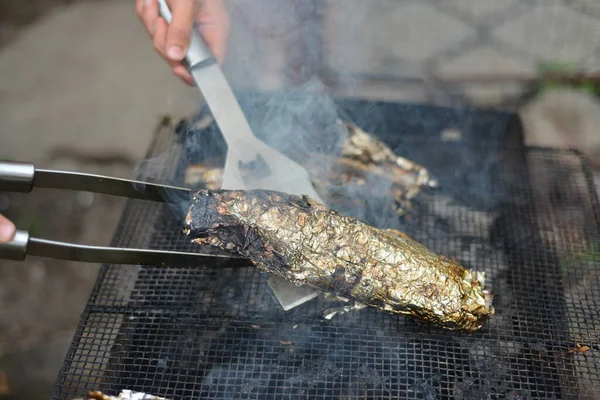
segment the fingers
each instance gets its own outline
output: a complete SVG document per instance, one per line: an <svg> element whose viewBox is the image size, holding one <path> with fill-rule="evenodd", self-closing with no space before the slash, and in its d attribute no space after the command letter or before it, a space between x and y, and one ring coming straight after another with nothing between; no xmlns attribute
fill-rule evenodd
<svg viewBox="0 0 600 400"><path fill-rule="evenodd" d="M137 14L151 38L154 49L170 66L173 73L187 84L192 86L195 84L191 76L182 63L190 43L194 27L194 23L197 17L200 27L200 32L209 47L219 62L223 61L229 37L230 22L227 11L222 0L167 0L172 16L170 25L160 16L158 0L136 0L135 6Z"/></svg>
<svg viewBox="0 0 600 400"><path fill-rule="evenodd" d="M198 20L200 32L202 36L219 62L222 63L225 57L229 40L231 21L225 5L222 0L206 0L199 11Z"/></svg>
<svg viewBox="0 0 600 400"><path fill-rule="evenodd" d="M136 0L136 12L141 21L149 35L152 36L154 35L156 27L156 21L159 16L159 10L157 0Z"/></svg>
<svg viewBox="0 0 600 400"><path fill-rule="evenodd" d="M174 66L176 62L173 62L168 58L165 50L166 46L167 32L169 28L165 20L161 18L157 18L154 23L154 33L152 37L152 41L154 49L160 55L172 66Z"/></svg>
<svg viewBox="0 0 600 400"><path fill-rule="evenodd" d="M16 232L16 228L14 224L6 218L0 214L0 243L8 242L12 240Z"/></svg>
<svg viewBox="0 0 600 400"><path fill-rule="evenodd" d="M194 86L195 84L192 77L184 66L180 64L176 65L172 68L173 73L181 79L187 84L191 86Z"/></svg>
<svg viewBox="0 0 600 400"><path fill-rule="evenodd" d="M168 29L169 27L164 19L159 18L156 25L157 25L155 34L153 38L153 45L155 49L165 60L172 68L172 72L186 83L192 86L194 83L190 74L181 62L171 60L165 53Z"/></svg>
<svg viewBox="0 0 600 400"><path fill-rule="evenodd" d="M166 53L169 59L178 62L182 61L187 51L190 42L193 29L194 21L197 11L197 6L198 2L190 0L170 0L169 3L172 13L172 19L167 33L166 44Z"/></svg>

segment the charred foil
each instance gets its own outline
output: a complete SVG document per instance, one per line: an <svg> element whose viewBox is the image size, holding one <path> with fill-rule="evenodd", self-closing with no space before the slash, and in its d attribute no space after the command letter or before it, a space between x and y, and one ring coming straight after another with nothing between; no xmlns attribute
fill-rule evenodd
<svg viewBox="0 0 600 400"><path fill-rule="evenodd" d="M398 231L375 228L352 217L345 216L307 197L262 190L239 191L219 190L199 190L193 192L183 231L196 243L211 246L248 258L257 268L284 278L298 285L308 285L324 292L393 313L408 315L447 329L473 331L479 329L494 311L489 294L484 289L483 275L468 270L454 261L435 253Z"/></svg>

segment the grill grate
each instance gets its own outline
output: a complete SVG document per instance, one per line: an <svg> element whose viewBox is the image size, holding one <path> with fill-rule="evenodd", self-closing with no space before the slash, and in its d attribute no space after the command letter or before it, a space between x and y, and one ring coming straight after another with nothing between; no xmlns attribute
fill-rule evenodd
<svg viewBox="0 0 600 400"><path fill-rule="evenodd" d="M242 399L273 398L514 399L552 398L557 399L592 398L600 389L600 254L598 250L598 203L585 160L576 152L522 147L506 138L516 128L500 114L449 112L424 107L411 114L385 113L386 107L403 107L386 103L376 110L381 135L401 154L427 166L441 181L442 189L423 193L407 218L391 222L425 245L474 269L487 271L488 285L495 296L496 315L479 331L471 335L448 332L372 309L357 310L323 321L323 310L342 305L321 297L286 313L280 309L266 285L267 276L255 270L217 270L175 267L104 266L88 303L59 377L53 398L68 399L94 389L114 394L125 388L172 398ZM112 245L202 251L185 242L170 208L141 201L129 201ZM148 155L172 166L154 179L171 183L181 178L182 166L194 160L179 150L172 130L166 125L157 135ZM442 142L436 134L462 120L471 121L461 142ZM349 102L347 110L360 125L359 102ZM479 142L481 131L493 125L498 135ZM406 116L417 115L423 126ZM405 132L425 133L417 138ZM423 118L429 110L433 117Z"/></svg>

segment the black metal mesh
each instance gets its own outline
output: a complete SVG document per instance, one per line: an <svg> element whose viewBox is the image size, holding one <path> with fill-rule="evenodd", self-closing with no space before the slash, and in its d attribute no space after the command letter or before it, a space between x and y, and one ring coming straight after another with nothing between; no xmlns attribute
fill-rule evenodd
<svg viewBox="0 0 600 400"><path fill-rule="evenodd" d="M468 268L486 271L497 312L481 330L471 335L446 331L374 309L355 310L326 321L321 317L326 309L342 305L322 297L284 313L266 285L267 276L253 269L229 270L171 267L104 266L84 313L61 372L53 398L68 399L94 389L113 394L126 388L171 398L250 399L266 398L515 399L591 399L600 389L600 262L597 197L584 159L577 152L521 147L519 143L519 127L510 115L447 110L424 107L369 103L378 126L364 127L382 136L397 152L427 166L439 179L443 188L421 194L409 216L392 223L437 252L456 259ZM130 200L112 245L201 251L187 243L168 206ZM167 128L158 133L148 157L168 154L169 166L156 180L174 183L181 179L182 164L195 161L177 151L177 135ZM440 131L462 125L463 141L447 143L439 139ZM360 102L347 102L345 107L357 122L361 123ZM389 107L412 109L414 114L391 112Z"/></svg>

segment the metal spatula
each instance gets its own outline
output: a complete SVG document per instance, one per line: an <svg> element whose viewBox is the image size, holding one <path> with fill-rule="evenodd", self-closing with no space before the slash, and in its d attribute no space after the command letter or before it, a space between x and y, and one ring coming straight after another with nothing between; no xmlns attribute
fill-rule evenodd
<svg viewBox="0 0 600 400"><path fill-rule="evenodd" d="M227 156L224 168L222 189L242 190L257 189L275 190L293 194L306 195L319 202L323 202L310 181L309 174L302 166L263 142L254 135L217 61L200 36L194 31L185 60L186 66L203 95L228 146ZM268 281L283 308L287 310L299 305L317 296L319 292L305 287L298 287L280 278L273 277ZM167 23L171 23L171 12L165 0L159 0L160 13Z"/></svg>

